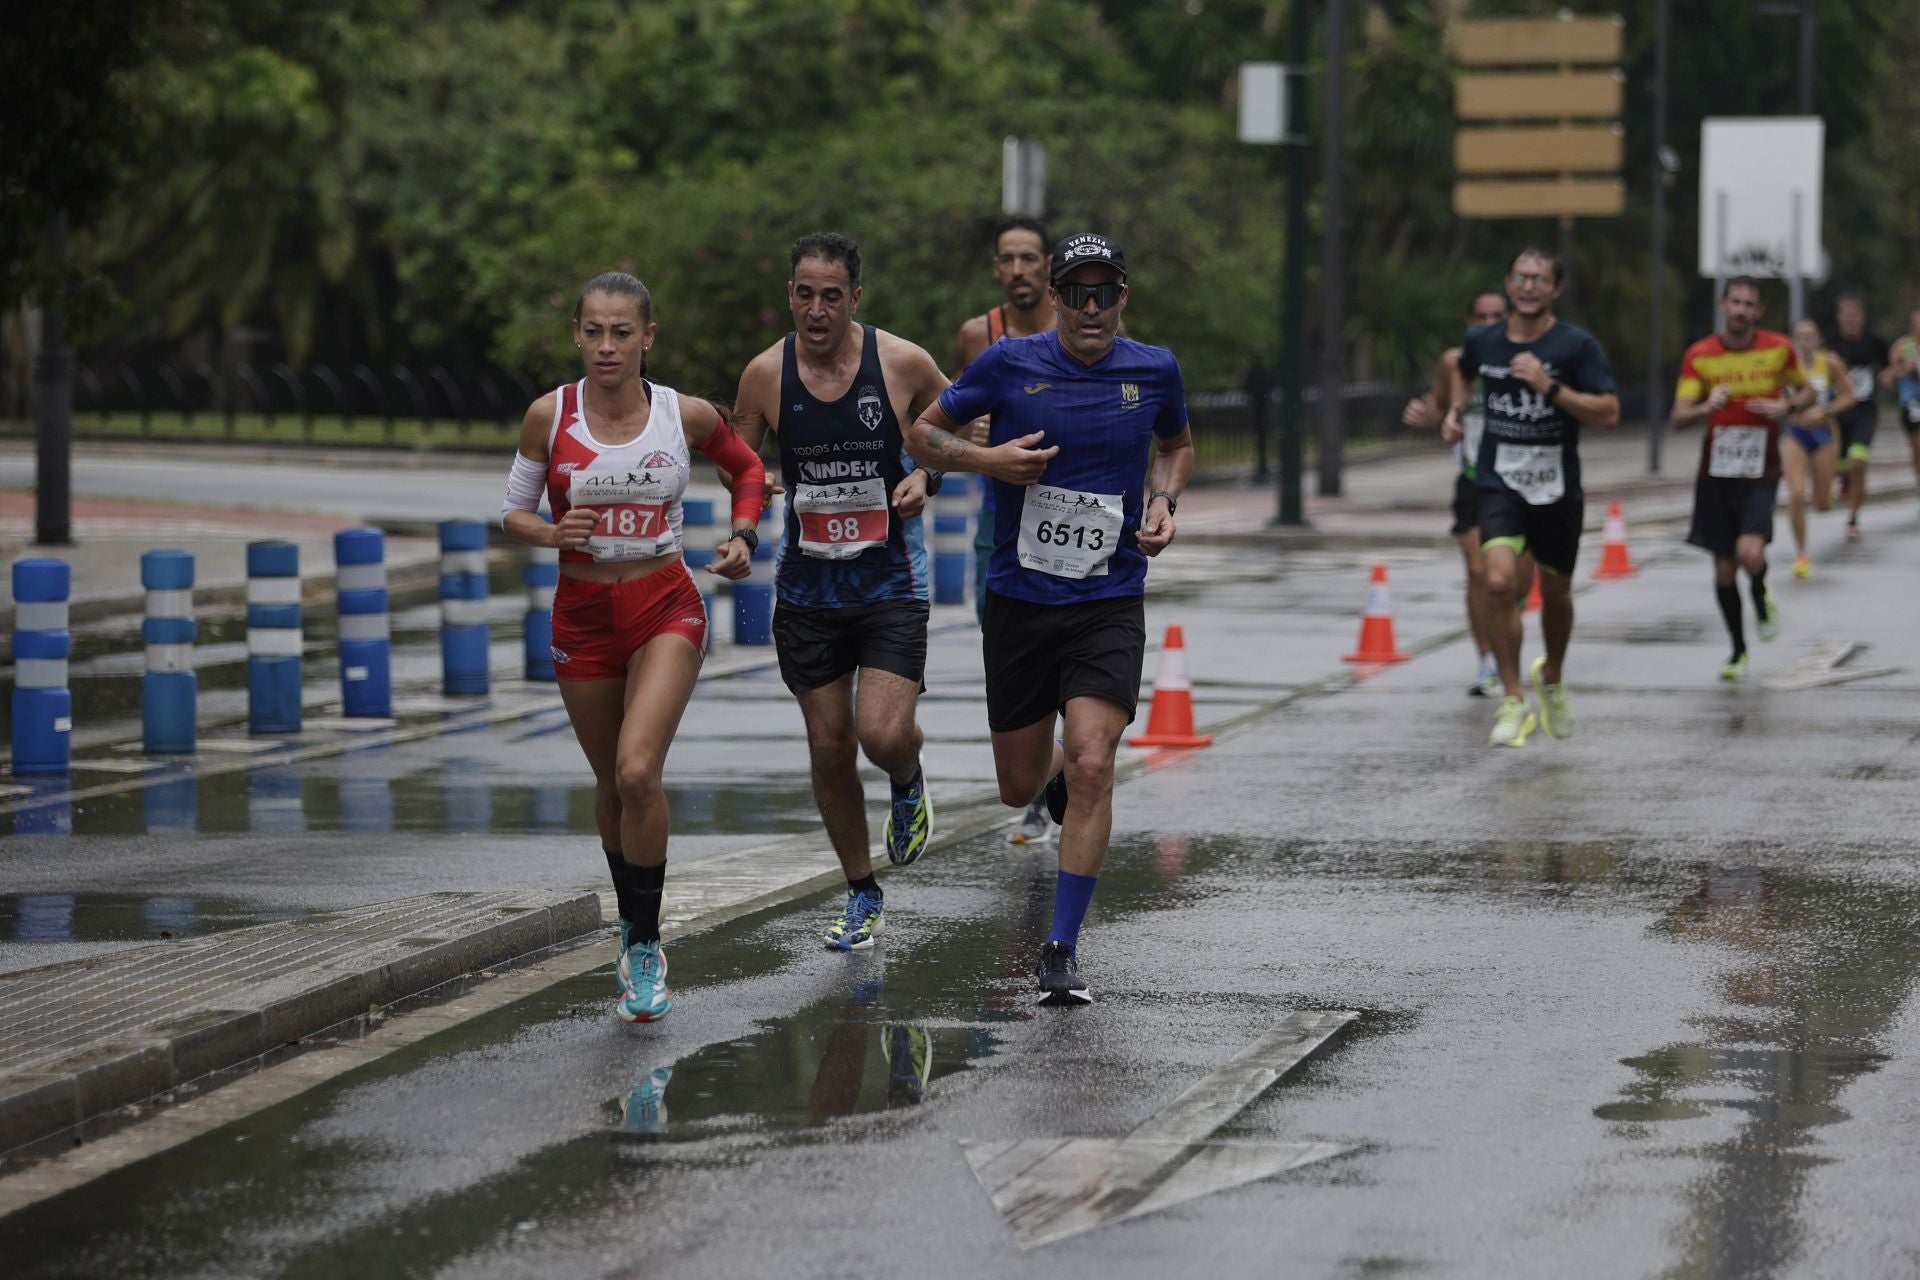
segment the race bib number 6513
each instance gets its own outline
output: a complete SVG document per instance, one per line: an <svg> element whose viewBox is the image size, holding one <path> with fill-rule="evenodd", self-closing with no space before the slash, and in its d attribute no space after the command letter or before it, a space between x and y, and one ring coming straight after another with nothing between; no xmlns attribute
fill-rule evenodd
<svg viewBox="0 0 1920 1280"><path fill-rule="evenodd" d="M1026 488L1016 548L1017 561L1023 568L1075 580L1107 575L1111 556L1117 548L1124 519L1123 494L1095 494L1042 484Z"/></svg>

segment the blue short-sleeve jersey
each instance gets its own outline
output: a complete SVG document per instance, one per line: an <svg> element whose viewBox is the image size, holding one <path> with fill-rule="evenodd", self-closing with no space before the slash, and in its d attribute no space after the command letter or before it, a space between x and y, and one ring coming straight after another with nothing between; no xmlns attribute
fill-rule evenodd
<svg viewBox="0 0 1920 1280"><path fill-rule="evenodd" d="M939 405L950 421L963 425L983 415L991 416L991 445L1039 432L1045 436L1037 447L1059 446L1042 479L1042 484L1093 493L1122 494L1124 517L1118 545L1105 574L1074 580L1022 566L1015 555L1025 496L1024 488L994 480L993 541L987 587L997 594L1034 603L1059 604L1143 595L1148 560L1136 545L1153 438L1175 439L1188 428L1181 368L1170 350L1119 337L1102 360L1086 366L1065 351L1055 331L1018 338L1005 338L989 346L940 397Z"/></svg>

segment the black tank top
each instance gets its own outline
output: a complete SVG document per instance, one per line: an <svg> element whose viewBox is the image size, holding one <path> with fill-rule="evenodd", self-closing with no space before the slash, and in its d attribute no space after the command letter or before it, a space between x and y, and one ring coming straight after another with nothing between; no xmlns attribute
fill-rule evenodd
<svg viewBox="0 0 1920 1280"><path fill-rule="evenodd" d="M818 608L849 607L890 599L927 598L927 575L920 517L902 522L891 508L892 493L908 472L901 428L886 390L875 328L865 325L860 367L847 393L832 403L814 397L799 375L795 334L788 334L783 347L781 401L776 433L787 503L783 553L776 580L780 599L793 605Z"/></svg>

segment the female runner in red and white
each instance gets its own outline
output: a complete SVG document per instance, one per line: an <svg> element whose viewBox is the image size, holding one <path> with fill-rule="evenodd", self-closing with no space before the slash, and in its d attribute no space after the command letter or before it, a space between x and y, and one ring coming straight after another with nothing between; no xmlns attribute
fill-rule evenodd
<svg viewBox="0 0 1920 1280"><path fill-rule="evenodd" d="M503 529L523 544L560 549L560 577L552 609L553 657L564 704L596 779L596 820L617 895L621 924L619 1016L628 1021L655 1021L671 1009L658 928L670 822L662 775L664 759L699 674L708 623L700 593L682 557L682 497L688 484L691 445L731 478L732 531L707 571L732 580L746 577L766 488L764 466L709 403L646 380L646 353L656 336L648 290L630 273L608 272L588 281L577 304L572 333L585 361L586 377L539 398L527 411L502 513ZM550 525L537 512L543 487L554 516Z"/></svg>

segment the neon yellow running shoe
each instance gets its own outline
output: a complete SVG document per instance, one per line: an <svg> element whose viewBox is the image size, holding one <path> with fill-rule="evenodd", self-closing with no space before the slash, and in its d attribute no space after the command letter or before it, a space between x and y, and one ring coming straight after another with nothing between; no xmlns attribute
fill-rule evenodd
<svg viewBox="0 0 1920 1280"><path fill-rule="evenodd" d="M1537 725L1536 717L1522 698L1508 697L1502 701L1489 742L1489 746L1500 746L1521 747Z"/></svg>
<svg viewBox="0 0 1920 1280"><path fill-rule="evenodd" d="M1759 636L1762 641L1770 642L1776 639L1780 633L1781 627L1780 612L1769 590L1764 590L1761 597L1766 610L1758 617L1757 626Z"/></svg>
<svg viewBox="0 0 1920 1280"><path fill-rule="evenodd" d="M1725 682L1737 682L1743 679L1747 672L1749 664L1749 655L1744 652L1723 665L1720 671L1720 679Z"/></svg>
<svg viewBox="0 0 1920 1280"><path fill-rule="evenodd" d="M1792 569L1793 576L1800 580L1809 580L1813 575L1813 566L1809 556L1801 555L1795 558Z"/></svg>
<svg viewBox="0 0 1920 1280"><path fill-rule="evenodd" d="M1547 685L1542 678L1547 658L1543 655L1536 658L1530 666L1530 680L1540 703L1539 724L1552 738L1563 739L1572 735L1574 722L1563 683Z"/></svg>

